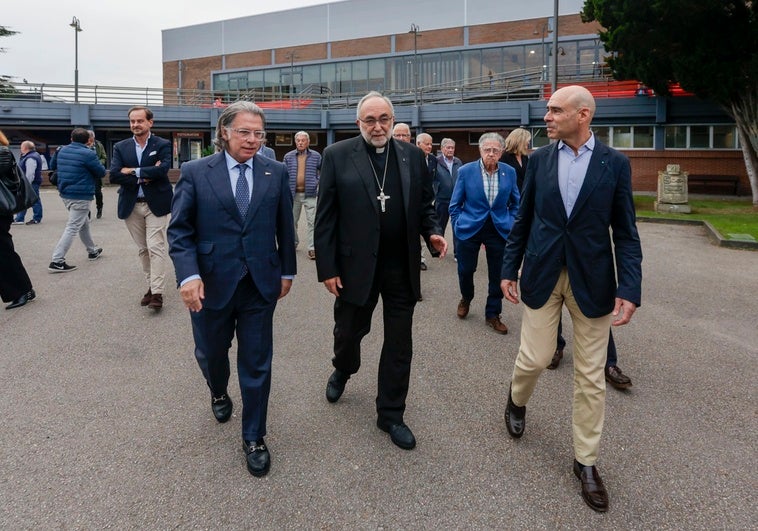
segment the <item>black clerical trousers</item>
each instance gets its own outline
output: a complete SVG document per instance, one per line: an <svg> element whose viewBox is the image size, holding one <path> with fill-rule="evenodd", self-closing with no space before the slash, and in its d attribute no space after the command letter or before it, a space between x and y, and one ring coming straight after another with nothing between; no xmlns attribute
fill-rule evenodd
<svg viewBox="0 0 758 531"><path fill-rule="evenodd" d="M386 423L402 423L409 383L412 354L412 321L416 300L411 287L407 267L384 264L380 260L377 265L375 277L368 300L365 305L360 306L342 301L338 296L334 306L334 352L333 365L339 371L351 375L357 372L361 364L360 347L361 340L370 332L373 311L381 294L383 306L384 340L378 369L378 391L376 402L378 418Z"/></svg>

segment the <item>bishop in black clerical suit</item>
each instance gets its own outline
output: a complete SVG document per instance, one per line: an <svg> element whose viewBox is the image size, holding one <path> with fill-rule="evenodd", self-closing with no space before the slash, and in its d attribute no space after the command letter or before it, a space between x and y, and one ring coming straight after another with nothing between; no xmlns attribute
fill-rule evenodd
<svg viewBox="0 0 758 531"><path fill-rule="evenodd" d="M314 235L318 278L336 298L334 306L334 371L327 382L326 399L335 403L343 393L347 381L360 367L360 342L370 330L371 316L381 294L383 303L384 341L379 364L377 403L377 427L389 433L393 443L406 450L415 447L415 439L404 418L412 355L412 320L414 308L420 294L420 257L419 236L423 237L433 255L443 257L448 249L438 224L433 204L433 192L423 151L412 145L392 139L394 113L391 101L377 92L370 92L359 102L356 122L361 132L360 136L339 142L325 149L323 155Z"/></svg>

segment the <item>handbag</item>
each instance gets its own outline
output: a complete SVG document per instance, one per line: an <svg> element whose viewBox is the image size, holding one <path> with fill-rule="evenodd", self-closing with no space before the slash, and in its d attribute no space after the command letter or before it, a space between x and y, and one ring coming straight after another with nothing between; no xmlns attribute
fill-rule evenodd
<svg viewBox="0 0 758 531"><path fill-rule="evenodd" d="M12 152L5 146L0 146L0 215L12 215L30 208L39 198L29 182L23 174L17 164Z"/></svg>

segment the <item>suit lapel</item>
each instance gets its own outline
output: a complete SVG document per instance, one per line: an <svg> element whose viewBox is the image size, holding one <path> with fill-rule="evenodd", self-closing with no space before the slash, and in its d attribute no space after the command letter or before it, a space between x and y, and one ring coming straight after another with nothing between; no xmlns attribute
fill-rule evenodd
<svg viewBox="0 0 758 531"><path fill-rule="evenodd" d="M242 218L236 205L229 178L229 173L226 164L226 160L224 152L219 152L208 160L208 170L203 176L206 180L209 188L230 215L242 223Z"/></svg>
<svg viewBox="0 0 758 531"><path fill-rule="evenodd" d="M396 149L397 159L399 170L403 195L403 199L405 211L408 213L410 192L410 184L411 180L410 173L410 165L408 162L410 154L408 149L400 142L393 139L392 142Z"/></svg>
<svg viewBox="0 0 758 531"><path fill-rule="evenodd" d="M245 223L249 222L257 212L263 198L269 193L269 189L273 180L273 170L268 159L257 153L253 160L253 189L250 204Z"/></svg>
<svg viewBox="0 0 758 531"><path fill-rule="evenodd" d="M571 215L570 219L575 217L602 178L607 166L608 151L604 145L596 140L595 145L586 174Z"/></svg>
<svg viewBox="0 0 758 531"><path fill-rule="evenodd" d="M363 183L364 187L368 194L370 204L372 205L375 212L379 214L379 203L376 199L375 186L375 177L368 154L363 139L360 136L356 138L355 148L351 156L354 165L360 179Z"/></svg>
<svg viewBox="0 0 758 531"><path fill-rule="evenodd" d="M559 185L558 174L558 142L554 142L550 146L546 164L546 169L545 173L547 180L545 184L548 192L545 196L552 203L549 207L560 212L563 221L567 222L567 217L565 208Z"/></svg>

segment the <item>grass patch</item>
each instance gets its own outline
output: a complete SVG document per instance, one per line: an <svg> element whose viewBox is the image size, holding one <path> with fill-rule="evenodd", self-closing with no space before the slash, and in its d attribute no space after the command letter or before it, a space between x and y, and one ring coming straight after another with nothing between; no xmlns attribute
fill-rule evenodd
<svg viewBox="0 0 758 531"><path fill-rule="evenodd" d="M651 218L670 219L700 220L707 221L719 232L724 239L730 239L729 234L748 234L758 240L758 213L754 209L750 198L737 200L733 199L690 199L689 204L692 210L691 214L669 213L659 213L654 210L655 196L645 195L635 195L634 199L637 215Z"/></svg>

